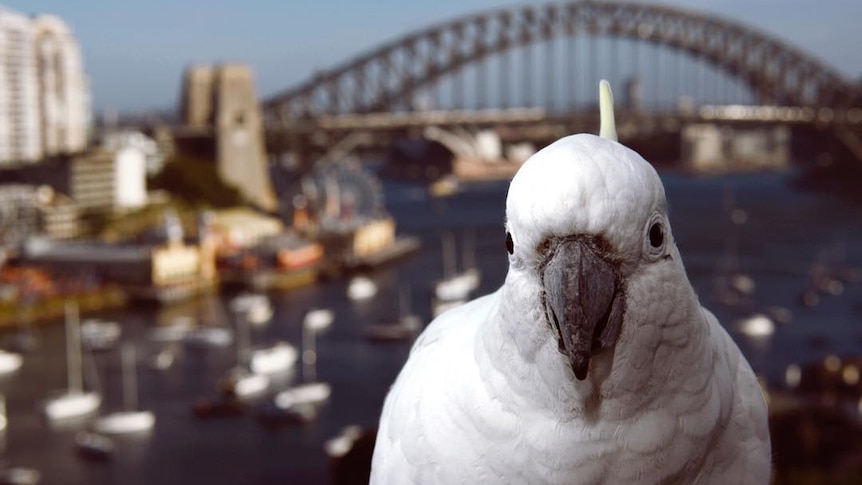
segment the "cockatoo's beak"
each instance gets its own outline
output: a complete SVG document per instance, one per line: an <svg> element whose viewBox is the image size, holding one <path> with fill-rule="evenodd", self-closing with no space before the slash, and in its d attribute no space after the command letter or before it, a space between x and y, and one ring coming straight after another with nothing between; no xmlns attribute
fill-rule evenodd
<svg viewBox="0 0 862 485"><path fill-rule="evenodd" d="M586 379L591 357L616 343L622 324L624 312L624 299L619 267L607 254L598 238L585 236L573 236L552 241L541 271L543 281L546 315L550 324L556 329L560 351L568 356L570 364L576 377L580 380Z"/></svg>

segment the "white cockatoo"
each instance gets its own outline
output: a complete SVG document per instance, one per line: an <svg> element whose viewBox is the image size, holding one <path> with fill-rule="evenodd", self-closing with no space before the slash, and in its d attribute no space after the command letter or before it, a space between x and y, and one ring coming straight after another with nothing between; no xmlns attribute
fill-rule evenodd
<svg viewBox="0 0 862 485"><path fill-rule="evenodd" d="M566 137L544 148L524 163L511 182L506 203L506 241L509 269L501 289L441 315L417 339L406 363L385 400L372 462L371 484L769 484L771 471L770 444L765 400L750 365L712 313L701 306L689 282L670 228L663 185L653 167L634 151L616 142L609 87L601 82L602 136L583 134Z"/></svg>

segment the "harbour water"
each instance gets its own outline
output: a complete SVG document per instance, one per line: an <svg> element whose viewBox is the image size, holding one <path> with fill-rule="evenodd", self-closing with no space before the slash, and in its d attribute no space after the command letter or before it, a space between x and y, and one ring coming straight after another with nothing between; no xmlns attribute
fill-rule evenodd
<svg viewBox="0 0 862 485"><path fill-rule="evenodd" d="M74 438L83 423L52 429L37 413L38 402L66 385L64 330L61 322L37 327L40 349L27 355L19 372L0 378L0 392L6 396L9 422L4 464L40 469L45 484L212 484L329 483L329 460L323 449L324 442L352 423L374 428L386 393L408 354L410 342L374 343L362 338L362 324L397 317L399 288L409 287L413 311L430 320L430 284L442 276L441 234L449 230L461 244L469 230L476 238L476 261L483 275L479 295L495 290L502 282L506 271L503 222L507 182L474 183L450 198L430 199L424 186L389 181L384 184L387 205L402 232L422 238L423 250L399 264L383 268L371 275L380 290L370 301L353 302L346 297L347 281L336 281L270 295L275 314L268 327L252 330L252 342L261 345L281 339L300 346L302 314L312 306L333 309L336 321L317 337L318 378L332 384L332 395L315 420L305 425L277 428L262 427L251 411L235 417L199 419L191 411L196 399L216 396L216 381L235 364L236 351L231 347L204 350L181 347L173 367L158 371L146 365L146 358L160 349L147 340L147 329L159 321L183 314L206 317L213 307L191 304L168 309L132 308L96 315L123 323L123 340L137 343L139 406L153 411L158 419L152 433L114 440L118 450L110 462L85 461L75 451ZM816 307L803 305L798 296L809 287L812 263L862 268L862 205L827 195L796 191L788 184L791 174L761 174L700 178L664 173L663 178L671 207L671 225L690 277L704 305L715 312L760 374L773 386L781 385L786 365L823 359L829 354L862 353L862 284L845 283L840 294L824 296ZM87 383L102 390L104 413L123 407L119 349L84 356ZM779 306L792 312L792 322L779 326L771 337L751 342L733 327L736 319ZM752 278L757 287L748 304L728 305L718 300L716 284L729 264ZM300 372L282 379L282 385L302 379ZM215 306L227 308L228 294ZM232 318L225 308L223 318Z"/></svg>

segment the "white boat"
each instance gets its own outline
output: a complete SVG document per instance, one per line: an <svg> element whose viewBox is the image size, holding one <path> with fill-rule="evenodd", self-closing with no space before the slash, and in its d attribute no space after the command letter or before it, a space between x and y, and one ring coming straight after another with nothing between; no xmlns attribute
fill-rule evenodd
<svg viewBox="0 0 862 485"><path fill-rule="evenodd" d="M316 363L317 359L316 342L317 333L329 327L334 320L334 312L326 309L315 309L309 311L305 316L302 323L302 360L304 365L303 372L304 379L310 381L316 381Z"/></svg>
<svg viewBox="0 0 862 485"><path fill-rule="evenodd" d="M326 441L324 445L324 449L327 455L332 458L340 458L344 456L352 450L355 443L364 433L362 427L355 425L349 425L343 429L341 434Z"/></svg>
<svg viewBox="0 0 862 485"><path fill-rule="evenodd" d="M363 333L365 337L371 340L388 341L403 340L415 337L421 329L422 325L421 318L415 315L410 315L399 319L396 323L383 323L366 325L363 329Z"/></svg>
<svg viewBox="0 0 862 485"><path fill-rule="evenodd" d="M455 194L459 190L460 184L459 179L453 175L449 175L442 177L430 184L427 191L434 197L447 197Z"/></svg>
<svg viewBox="0 0 862 485"><path fill-rule="evenodd" d="M102 460L111 458L115 450L115 445L111 439L100 434L85 431L81 431L75 435L75 443L77 448L82 455L88 458Z"/></svg>
<svg viewBox="0 0 862 485"><path fill-rule="evenodd" d="M151 430L155 424L155 417L152 412L144 410L138 410L137 395L136 360L134 347L130 344L126 344L121 351L123 375L123 394L125 410L112 413L97 418L93 423L93 431L105 434L125 434L138 433Z"/></svg>
<svg viewBox="0 0 862 485"><path fill-rule="evenodd" d="M755 339L760 339L768 337L774 333L775 327L773 320L766 315L762 314L756 314L746 318L742 319L737 322L737 328L739 332L748 337Z"/></svg>
<svg viewBox="0 0 862 485"><path fill-rule="evenodd" d="M272 402L265 402L256 409L255 415L261 423L268 426L284 426L301 425L312 421L317 415L317 406L308 404L306 405L297 405L286 409L282 409Z"/></svg>
<svg viewBox="0 0 862 485"><path fill-rule="evenodd" d="M182 341L185 337L196 325L196 322L193 318L185 316L176 318L166 325L157 326L152 328L149 333L149 337L152 341L159 342L173 342Z"/></svg>
<svg viewBox="0 0 862 485"><path fill-rule="evenodd" d="M96 319L87 319L82 322L80 328L81 341L85 348L89 350L106 350L112 348L119 339L122 333L120 325L116 322Z"/></svg>
<svg viewBox="0 0 862 485"><path fill-rule="evenodd" d="M70 391L47 399L43 404L43 411L47 418L52 421L59 421L76 418L92 414L98 409L101 403L101 397L98 393L92 392L74 392Z"/></svg>
<svg viewBox="0 0 862 485"><path fill-rule="evenodd" d="M355 301L360 300L366 300L374 297L377 293L377 285L372 280L367 277L361 276L356 276L350 280L347 290L347 294L350 299Z"/></svg>
<svg viewBox="0 0 862 485"><path fill-rule="evenodd" d="M89 415L97 410L101 403L101 396L95 392L87 392L83 390L83 380L82 357L77 303L67 302L66 307L66 332L67 376L68 388L66 392L48 398L42 404L42 410L49 421L60 421Z"/></svg>
<svg viewBox="0 0 862 485"><path fill-rule="evenodd" d="M230 328L219 326L202 326L190 330L184 337L184 342L189 346L198 348L213 347L225 347L234 342L233 333Z"/></svg>
<svg viewBox="0 0 862 485"><path fill-rule="evenodd" d="M93 424L93 430L100 433L109 434L128 434L144 432L152 429L155 424L155 417L152 412L144 410L136 411L122 411L105 415L95 420Z"/></svg>
<svg viewBox="0 0 862 485"><path fill-rule="evenodd" d="M323 330L331 326L334 320L334 311L327 309L312 309L304 316L303 324L306 329L317 331Z"/></svg>
<svg viewBox="0 0 862 485"><path fill-rule="evenodd" d="M34 484L38 483L41 477L38 471L29 468L11 467L0 469L0 485L5 484ZM6 430L8 422L7 417L5 396L0 395L0 448L0 452L5 452L6 446Z"/></svg>
<svg viewBox="0 0 862 485"><path fill-rule="evenodd" d="M412 313L410 309L411 305L411 297L409 287L402 287L399 296L399 318L393 323L387 323L369 324L364 326L363 331L364 336L371 340L387 341L402 340L415 337L421 329L422 325L422 320L419 316Z"/></svg>
<svg viewBox="0 0 862 485"><path fill-rule="evenodd" d="M253 293L242 293L231 300L230 305L230 309L235 313L243 315L252 325L263 325L270 321L274 313L271 302L265 295Z"/></svg>
<svg viewBox="0 0 862 485"><path fill-rule="evenodd" d="M300 384L287 389L278 393L275 397L274 402L279 408L288 409L295 406L308 405L317 405L327 400L331 394L331 387L328 383L322 382L309 382L311 383Z"/></svg>
<svg viewBox="0 0 862 485"><path fill-rule="evenodd" d="M240 400L252 399L261 395L268 390L270 380L268 375L251 372L241 367L238 367L231 370L225 378L220 383L220 388L223 393L230 395Z"/></svg>
<svg viewBox="0 0 862 485"><path fill-rule="evenodd" d="M435 285L434 294L438 300L447 302L461 300L465 300L476 286L475 279L470 273L463 273L455 275L440 281Z"/></svg>
<svg viewBox="0 0 862 485"><path fill-rule="evenodd" d="M8 352L4 350L0 350L0 375L8 374L17 371L21 367L23 360L21 355L17 353Z"/></svg>
<svg viewBox="0 0 862 485"><path fill-rule="evenodd" d="M474 265L474 250L471 236L465 243L462 259L466 269L458 274L456 270L454 236L450 233L445 233L443 239L443 270L444 278L434 285L434 294L437 300L448 302L466 300L471 292L478 288L481 278L481 273ZM473 233L468 231L468 235Z"/></svg>
<svg viewBox="0 0 862 485"><path fill-rule="evenodd" d="M148 361L150 367L157 370L167 370L172 366L176 359L176 351L169 348L165 348L151 355Z"/></svg>
<svg viewBox="0 0 862 485"><path fill-rule="evenodd" d="M37 470L28 468L18 467L12 467L10 468L0 469L0 485L35 485L41 482L41 474Z"/></svg>
<svg viewBox="0 0 862 485"><path fill-rule="evenodd" d="M250 368L253 373L260 374L267 374L284 372L292 368L298 359L299 355L298 349L294 346L286 342L279 342L271 346L253 350L250 357Z"/></svg>

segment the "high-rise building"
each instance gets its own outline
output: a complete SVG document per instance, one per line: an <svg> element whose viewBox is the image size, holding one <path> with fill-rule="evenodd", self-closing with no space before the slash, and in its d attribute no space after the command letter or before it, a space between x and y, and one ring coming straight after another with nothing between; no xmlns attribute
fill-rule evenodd
<svg viewBox="0 0 862 485"><path fill-rule="evenodd" d="M48 15L39 15L33 21L40 122L42 137L42 156L48 156L64 153L80 152L86 147L88 126L89 100L87 81L84 74L80 49L69 27L59 17Z"/></svg>
<svg viewBox="0 0 862 485"><path fill-rule="evenodd" d="M34 51L35 47L32 21L28 17L0 7L0 163L7 163L11 161L33 161L41 158L41 141L38 111L37 78Z"/></svg>
<svg viewBox="0 0 862 485"><path fill-rule="evenodd" d="M43 15L32 18L4 8L0 7L0 164L38 161L47 156L80 152L86 147L90 114L89 87L84 73L80 49L69 27L59 17Z"/></svg>

